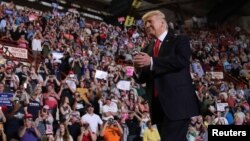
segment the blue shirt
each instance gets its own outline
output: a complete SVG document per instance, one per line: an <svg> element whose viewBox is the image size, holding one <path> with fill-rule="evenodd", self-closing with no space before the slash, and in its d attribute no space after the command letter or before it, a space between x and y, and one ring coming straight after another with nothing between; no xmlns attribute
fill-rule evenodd
<svg viewBox="0 0 250 141"><path fill-rule="evenodd" d="M232 114L233 113L229 112L226 114L226 118L228 121L229 126L230 125L234 123L234 119Z"/></svg>

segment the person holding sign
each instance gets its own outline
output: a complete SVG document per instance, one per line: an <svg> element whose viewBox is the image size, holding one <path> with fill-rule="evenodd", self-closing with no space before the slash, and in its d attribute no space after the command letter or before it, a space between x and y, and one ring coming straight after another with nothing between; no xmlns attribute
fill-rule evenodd
<svg viewBox="0 0 250 141"><path fill-rule="evenodd" d="M142 18L144 22L146 32L155 40L145 47L144 47L142 51L134 55L134 65L136 68L136 72L134 75L135 81L139 83L146 83L146 89L149 97L149 101L151 112L152 123L157 125L161 137L161 141L182 141L186 140L186 135L189 123L190 123L190 117L199 115L199 106L198 101L192 81L190 73L190 61L191 51L188 37L181 35L175 36L170 30L169 32L165 15L159 10L151 11L145 14Z"/></svg>

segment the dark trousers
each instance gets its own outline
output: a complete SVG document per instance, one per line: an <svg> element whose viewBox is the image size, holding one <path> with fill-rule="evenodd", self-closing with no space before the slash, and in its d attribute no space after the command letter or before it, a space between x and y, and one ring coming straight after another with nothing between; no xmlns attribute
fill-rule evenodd
<svg viewBox="0 0 250 141"><path fill-rule="evenodd" d="M128 141L138 141L138 137L139 139L138 135L128 135L127 140Z"/></svg>
<svg viewBox="0 0 250 141"><path fill-rule="evenodd" d="M190 121L190 119L174 120L170 120L164 113L162 109L159 101L158 98L153 98L152 101L152 118L153 124L156 124L160 135L161 137L161 141L187 141L186 135Z"/></svg>

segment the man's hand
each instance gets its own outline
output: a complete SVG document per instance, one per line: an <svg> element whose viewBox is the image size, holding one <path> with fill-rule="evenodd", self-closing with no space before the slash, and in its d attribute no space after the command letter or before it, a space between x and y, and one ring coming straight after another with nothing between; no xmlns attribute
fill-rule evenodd
<svg viewBox="0 0 250 141"><path fill-rule="evenodd" d="M142 52L138 53L138 54L134 56L134 59L133 57L135 67L139 67L140 68L148 66L151 64L151 58L148 54Z"/></svg>

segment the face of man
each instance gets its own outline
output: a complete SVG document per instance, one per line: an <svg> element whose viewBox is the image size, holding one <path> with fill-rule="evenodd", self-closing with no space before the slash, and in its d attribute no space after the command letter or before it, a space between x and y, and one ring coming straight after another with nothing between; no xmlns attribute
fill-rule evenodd
<svg viewBox="0 0 250 141"><path fill-rule="evenodd" d="M154 15L152 16L151 16L146 19L144 25L145 23L145 29L147 33L155 37L159 37L162 32L164 32L165 28L164 30L164 20L159 17L160 16Z"/></svg>
<svg viewBox="0 0 250 141"><path fill-rule="evenodd" d="M91 114L94 112L94 108L92 107L88 107L87 111L90 115Z"/></svg>

